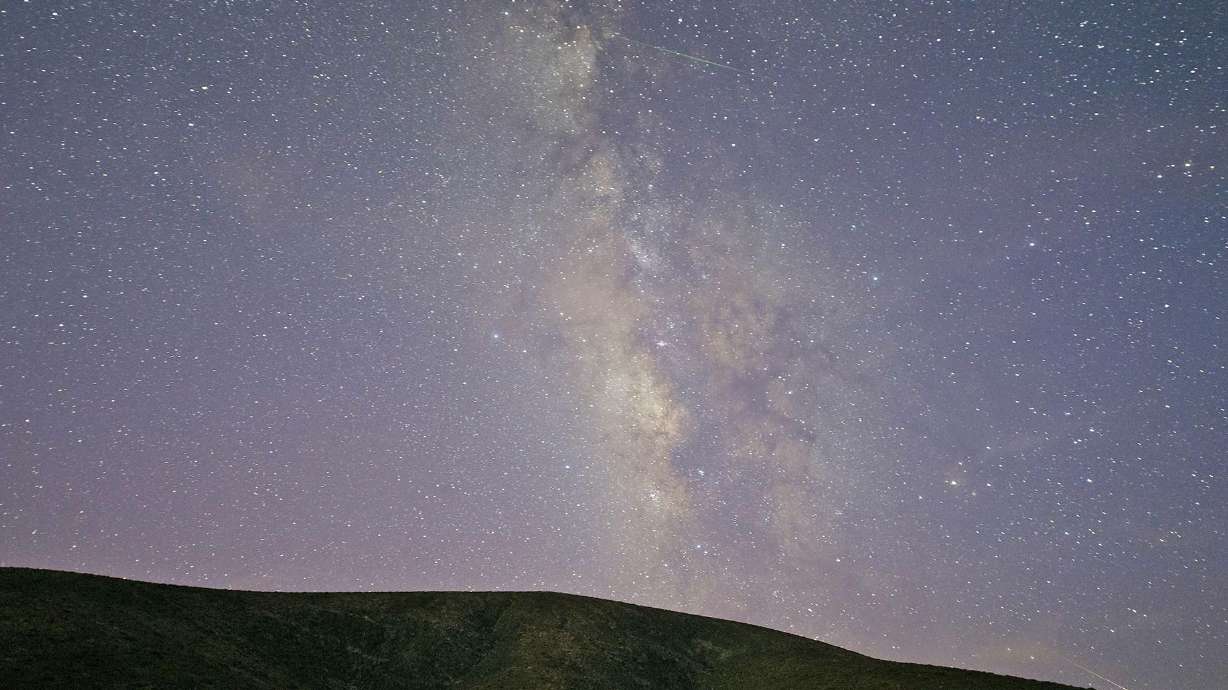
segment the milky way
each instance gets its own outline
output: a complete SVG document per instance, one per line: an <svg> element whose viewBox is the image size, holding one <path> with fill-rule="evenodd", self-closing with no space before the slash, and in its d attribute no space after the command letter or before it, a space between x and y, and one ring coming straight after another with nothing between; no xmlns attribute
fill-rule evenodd
<svg viewBox="0 0 1228 690"><path fill-rule="evenodd" d="M1228 672L1221 652L1228 641L1225 332L1226 15L1211 4L896 6L857 3L577 4L552 2L275 4L132 3L22 4L0 13L0 563L68 569L194 585L285 590L544 589L569 591L753 622L887 658L969 667L1106 688L1214 688Z"/></svg>

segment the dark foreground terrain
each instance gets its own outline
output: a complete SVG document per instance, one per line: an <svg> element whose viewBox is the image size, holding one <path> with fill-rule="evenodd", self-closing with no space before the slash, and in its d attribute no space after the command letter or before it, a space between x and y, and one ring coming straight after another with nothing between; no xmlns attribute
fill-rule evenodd
<svg viewBox="0 0 1228 690"><path fill-rule="evenodd" d="M880 661L808 639L745 624L572 595L549 593L261 593L190 588L52 571L0 567L0 687L141 687L502 688L797 688L1037 690L1067 686L954 669Z"/></svg>

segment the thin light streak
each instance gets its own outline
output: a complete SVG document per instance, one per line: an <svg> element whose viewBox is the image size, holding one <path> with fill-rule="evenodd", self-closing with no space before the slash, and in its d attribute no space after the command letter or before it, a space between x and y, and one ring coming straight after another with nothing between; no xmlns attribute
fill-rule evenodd
<svg viewBox="0 0 1228 690"><path fill-rule="evenodd" d="M1075 660L1064 655L1058 654L1056 655L1087 673L1113 686L1119 690L1130 690L1129 688L1108 678L1097 672L1087 667Z"/></svg>
<svg viewBox="0 0 1228 690"><path fill-rule="evenodd" d="M639 45L688 60L723 69L728 70L741 74L745 74L745 71L726 64L716 62L659 46L636 40L622 34L615 32L611 32L611 35L619 37L628 42Z"/></svg>

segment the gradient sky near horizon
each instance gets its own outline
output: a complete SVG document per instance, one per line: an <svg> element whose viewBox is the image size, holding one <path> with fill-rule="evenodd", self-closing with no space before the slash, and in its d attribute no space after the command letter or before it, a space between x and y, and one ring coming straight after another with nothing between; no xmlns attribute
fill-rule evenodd
<svg viewBox="0 0 1228 690"><path fill-rule="evenodd" d="M0 8L0 562L195 585L278 590L547 589L581 593L763 624L884 658L975 668L1107 689L1219 688L1228 673L1228 394L1225 310L1228 305L1228 11L1218 2L937 3L811 2L157 2L7 2Z"/></svg>

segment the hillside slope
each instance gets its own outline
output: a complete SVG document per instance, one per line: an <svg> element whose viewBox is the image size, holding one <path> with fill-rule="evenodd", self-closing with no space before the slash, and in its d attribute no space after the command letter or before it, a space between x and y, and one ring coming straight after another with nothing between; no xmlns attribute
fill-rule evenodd
<svg viewBox="0 0 1228 690"><path fill-rule="evenodd" d="M72 573L3 567L0 571L0 687L124 687L517 688L774 688L1043 690L1067 686L954 669L881 661L808 639L750 625L572 595L533 592L289 593L242 592L171 586Z"/></svg>

